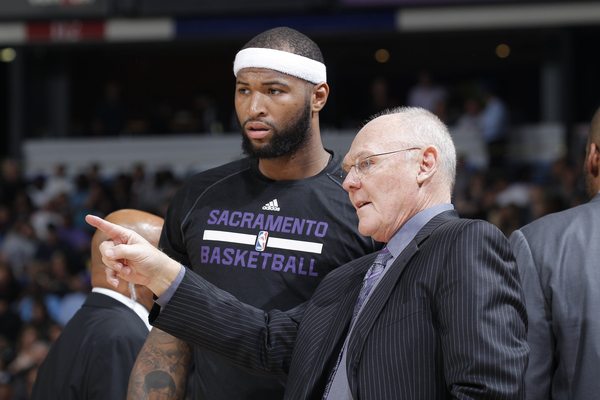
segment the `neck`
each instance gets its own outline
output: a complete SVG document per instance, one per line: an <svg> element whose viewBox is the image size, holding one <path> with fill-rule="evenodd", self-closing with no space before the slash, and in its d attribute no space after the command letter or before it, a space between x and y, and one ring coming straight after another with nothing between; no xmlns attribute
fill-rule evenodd
<svg viewBox="0 0 600 400"><path fill-rule="evenodd" d="M281 181L302 179L314 176L320 173L329 163L330 155L322 146L311 151L299 151L291 155L287 155L276 159L263 159L259 160L259 168L262 174L273 180Z"/></svg>
<svg viewBox="0 0 600 400"><path fill-rule="evenodd" d="M421 211L436 205L444 203L451 203L452 198L451 193L447 190L443 190L442 188L438 188L438 190L431 191L426 193L422 193L418 195L417 209Z"/></svg>

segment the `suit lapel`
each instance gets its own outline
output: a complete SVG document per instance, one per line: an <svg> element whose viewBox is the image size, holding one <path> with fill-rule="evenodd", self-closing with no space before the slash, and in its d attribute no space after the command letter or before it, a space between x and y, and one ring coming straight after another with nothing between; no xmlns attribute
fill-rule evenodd
<svg viewBox="0 0 600 400"><path fill-rule="evenodd" d="M350 340L348 344L347 361L347 370L352 392L355 396L357 387L358 379L357 374L361 351L368 336L381 312L395 288L397 283L406 267L410 261L419 250L421 243L427 239L435 229L445 222L458 218L457 211L451 210L439 214L434 217L424 226L396 259L374 290L370 298L365 305L357 320Z"/></svg>

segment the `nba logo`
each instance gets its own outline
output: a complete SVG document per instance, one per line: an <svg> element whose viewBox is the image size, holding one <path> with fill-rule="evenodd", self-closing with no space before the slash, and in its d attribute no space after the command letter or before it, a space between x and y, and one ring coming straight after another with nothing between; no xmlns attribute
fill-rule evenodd
<svg viewBox="0 0 600 400"><path fill-rule="evenodd" d="M262 251L266 248L266 244L268 235L268 231L260 231L258 235L258 236L255 248L258 251Z"/></svg>

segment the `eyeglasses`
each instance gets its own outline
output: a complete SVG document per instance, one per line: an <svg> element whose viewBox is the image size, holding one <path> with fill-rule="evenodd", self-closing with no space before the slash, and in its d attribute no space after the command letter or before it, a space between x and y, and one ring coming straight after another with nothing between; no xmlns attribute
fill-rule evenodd
<svg viewBox="0 0 600 400"><path fill-rule="evenodd" d="M358 176L361 177L367 174L372 166L374 165L370 158L374 157L388 155L404 151L417 150L421 147L411 147L413 148L408 148L394 151L376 154L371 155L367 156L361 156L357 157L354 165L348 166L344 164L341 165L342 170L341 175L341 179L345 179L348 174L353 166L355 167L355 170Z"/></svg>

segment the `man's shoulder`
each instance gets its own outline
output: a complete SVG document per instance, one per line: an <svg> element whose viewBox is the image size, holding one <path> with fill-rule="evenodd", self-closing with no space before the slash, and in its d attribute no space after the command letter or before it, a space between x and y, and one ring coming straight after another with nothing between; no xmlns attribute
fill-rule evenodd
<svg viewBox="0 0 600 400"><path fill-rule="evenodd" d="M68 325L76 325L75 329L81 329L81 326L92 333L98 333L102 331L101 335L105 335L105 332L113 332L121 334L131 335L135 332L142 332L146 329L145 325L141 319L132 309L121 302L107 295L100 293L91 292L82 306L68 323L64 329L73 329Z"/></svg>
<svg viewBox="0 0 600 400"><path fill-rule="evenodd" d="M246 170L250 168L252 161L247 158L242 158L209 169L198 172L185 179L184 183L211 180L215 181L223 178Z"/></svg>
<svg viewBox="0 0 600 400"><path fill-rule="evenodd" d="M503 241L507 239L500 229L495 225L487 221L479 219L459 218L454 210L450 210L440 214L432 219L417 235L417 243L430 236L433 241L441 241L449 244L454 243L458 240L474 244L484 240Z"/></svg>

